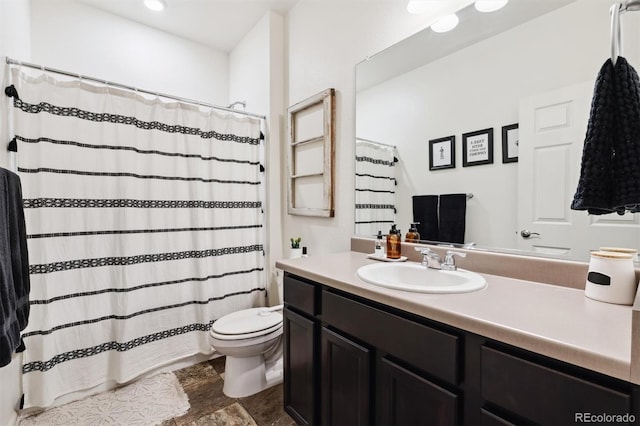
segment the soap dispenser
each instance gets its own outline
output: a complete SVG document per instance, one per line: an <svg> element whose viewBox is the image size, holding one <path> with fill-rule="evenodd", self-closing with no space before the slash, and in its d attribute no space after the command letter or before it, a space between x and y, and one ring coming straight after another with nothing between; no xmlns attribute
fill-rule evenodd
<svg viewBox="0 0 640 426"><path fill-rule="evenodd" d="M400 232L396 228L397 225L393 224L387 236L386 245L387 258L392 259L399 259L401 256L401 237Z"/></svg>
<svg viewBox="0 0 640 426"><path fill-rule="evenodd" d="M417 243L420 239L420 235L417 230L417 223L412 223L409 230L406 235L405 237L405 241L408 242Z"/></svg>
<svg viewBox="0 0 640 426"><path fill-rule="evenodd" d="M375 243L375 249L374 254L377 256L383 257L385 254L384 248L382 240L382 234L380 230L379 229L378 234Z"/></svg>

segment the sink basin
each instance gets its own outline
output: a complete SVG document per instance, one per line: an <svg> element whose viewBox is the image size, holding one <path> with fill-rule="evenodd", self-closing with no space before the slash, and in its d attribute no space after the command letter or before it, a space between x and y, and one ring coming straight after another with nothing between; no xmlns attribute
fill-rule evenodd
<svg viewBox="0 0 640 426"><path fill-rule="evenodd" d="M460 293L471 292L483 289L487 285L485 279L477 273L461 269L454 271L446 271L427 268L419 263L376 263L360 267L357 271L357 276L362 280L368 283L384 287L405 291L425 293Z"/></svg>

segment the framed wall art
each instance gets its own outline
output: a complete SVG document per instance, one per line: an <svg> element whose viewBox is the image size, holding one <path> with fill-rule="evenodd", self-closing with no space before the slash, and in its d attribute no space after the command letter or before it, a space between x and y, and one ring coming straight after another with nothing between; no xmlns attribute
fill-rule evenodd
<svg viewBox="0 0 640 426"><path fill-rule="evenodd" d="M455 135L442 138L429 140L429 170L437 170L455 168Z"/></svg>
<svg viewBox="0 0 640 426"><path fill-rule="evenodd" d="M462 134L463 162L463 167L466 167L493 163L493 128L490 128Z"/></svg>
<svg viewBox="0 0 640 426"><path fill-rule="evenodd" d="M518 162L519 137L518 123L502 127L502 162L505 163Z"/></svg>

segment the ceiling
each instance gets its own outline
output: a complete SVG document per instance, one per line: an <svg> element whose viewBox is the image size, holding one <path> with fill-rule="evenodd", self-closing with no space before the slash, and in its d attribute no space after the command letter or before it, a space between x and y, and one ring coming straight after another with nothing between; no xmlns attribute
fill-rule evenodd
<svg viewBox="0 0 640 426"><path fill-rule="evenodd" d="M283 15L296 4L299 0L166 0L167 8L161 12L154 12L145 7L142 0L76 0L102 10L149 26L208 46L215 49L227 52L231 51L237 44L270 9Z"/></svg>

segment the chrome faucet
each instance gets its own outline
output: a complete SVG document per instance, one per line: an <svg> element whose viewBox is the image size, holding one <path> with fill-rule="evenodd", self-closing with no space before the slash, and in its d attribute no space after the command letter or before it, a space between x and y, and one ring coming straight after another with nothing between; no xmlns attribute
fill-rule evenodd
<svg viewBox="0 0 640 426"><path fill-rule="evenodd" d="M423 266L434 269L441 269L441 259L439 255L431 249L424 247L416 247L415 250L420 252L423 256L422 263Z"/></svg>
<svg viewBox="0 0 640 426"><path fill-rule="evenodd" d="M464 258L467 254L463 252L448 250L446 253L444 263L441 264L441 269L447 271L456 271L457 267L455 263L455 256L458 256Z"/></svg>

